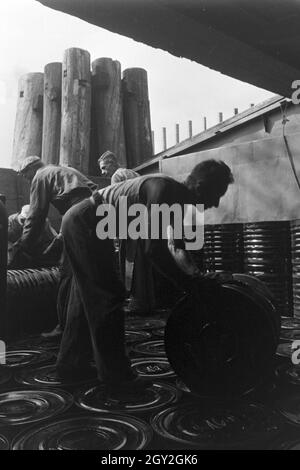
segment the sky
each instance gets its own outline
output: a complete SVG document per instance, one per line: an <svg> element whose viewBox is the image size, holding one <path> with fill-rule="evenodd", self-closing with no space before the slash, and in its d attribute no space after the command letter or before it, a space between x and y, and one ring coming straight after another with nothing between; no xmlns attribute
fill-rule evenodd
<svg viewBox="0 0 300 470"><path fill-rule="evenodd" d="M234 108L238 108L240 112L248 108L251 103L258 104L274 94L228 77L189 60L175 57L164 51L153 48L87 23L77 18L47 8L34 0L0 0L0 142L1 146L0 167L11 167L12 148L17 98L18 81L21 75L30 72L43 72L44 66L51 62L62 61L64 50L71 47L77 47L90 51L92 61L101 57L109 57L120 62L123 70L130 67L141 67L147 70L148 75L152 128L155 135L155 153L162 151L162 128L167 127L167 143L169 147L175 144L175 125L180 124L180 141L188 138L188 121L193 120L193 135L203 131L203 119L206 115L208 127L217 124L219 112L223 112L224 120L232 116Z"/></svg>

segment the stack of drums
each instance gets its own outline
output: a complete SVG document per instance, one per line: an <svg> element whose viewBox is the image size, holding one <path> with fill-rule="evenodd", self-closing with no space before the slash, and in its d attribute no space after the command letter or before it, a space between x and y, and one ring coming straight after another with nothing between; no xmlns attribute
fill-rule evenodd
<svg viewBox="0 0 300 470"><path fill-rule="evenodd" d="M291 222L291 239L292 267L293 289L293 293L294 315L295 317L300 318L300 219Z"/></svg>
<svg viewBox="0 0 300 470"><path fill-rule="evenodd" d="M227 224L223 225L205 225L204 242L204 270L207 272L218 272L222 271L239 272L243 271L243 224Z"/></svg>
<svg viewBox="0 0 300 470"><path fill-rule="evenodd" d="M292 306L291 277L291 247L289 222L262 222L260 223L250 223L244 225L244 272L257 277L266 284L269 289L273 294L277 305L281 315L291 315Z"/></svg>
<svg viewBox="0 0 300 470"><path fill-rule="evenodd" d="M6 323L5 327L7 340L11 340L21 338L27 335L38 333L54 328L57 320L56 311L56 303L60 274L58 268L55 267L51 268L28 269L22 270L7 270L7 310Z"/></svg>

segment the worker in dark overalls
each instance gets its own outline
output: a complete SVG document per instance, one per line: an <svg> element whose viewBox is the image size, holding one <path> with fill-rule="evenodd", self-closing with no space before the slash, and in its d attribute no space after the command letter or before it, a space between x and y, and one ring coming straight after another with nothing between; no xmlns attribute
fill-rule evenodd
<svg viewBox="0 0 300 470"><path fill-rule="evenodd" d="M72 285L67 314L67 322L63 335L57 362L57 370L60 375L72 377L84 375L87 365L87 351L92 350L97 368L99 381L109 393L137 392L146 385L132 372L125 348L123 303L125 292L124 286L117 274L114 259L113 237L100 239L96 231L99 218L96 214L103 204L109 204L118 210L122 196L126 197L128 207L137 203L142 203L150 210L153 204L166 204L170 207L174 204L203 204L204 208L217 207L220 199L226 192L229 184L234 181L230 169L221 161L209 160L196 166L184 183L180 183L171 178L160 175L147 175L110 186L94 193L93 196L72 207L65 215L62 222L62 232L66 251L73 273ZM164 239L162 232L157 240L149 238L145 244L146 255L149 261L182 290L188 289L193 277L200 273L182 244L182 240L174 240L171 227L168 227L168 240Z"/></svg>
<svg viewBox="0 0 300 470"><path fill-rule="evenodd" d="M27 179L30 183L30 207L23 230L22 236L14 246L15 253L22 252L31 256L35 253L37 241L44 227L48 214L50 203L54 206L62 216L74 205L88 197L97 189L97 185L95 184L74 168L51 165L45 165L38 156L30 156L23 161L20 168L19 173ZM70 286L70 269L63 252L61 264L61 276L57 304L59 324L55 331L52 332L54 336L61 333L61 329L65 322L65 308L68 302L68 298ZM52 243L62 244L61 234L60 233ZM53 249L53 245L48 248Z"/></svg>
<svg viewBox="0 0 300 470"><path fill-rule="evenodd" d="M144 258L143 242L135 243L125 242L117 239L119 252L119 259L121 274L126 286L126 290L131 294L128 305L128 309L131 314L145 315L150 314L155 307L155 298L153 277L152 268ZM112 152L108 150L99 157L98 162L99 168L103 176L111 178L111 184L118 183L141 176L135 170L120 167L116 155Z"/></svg>

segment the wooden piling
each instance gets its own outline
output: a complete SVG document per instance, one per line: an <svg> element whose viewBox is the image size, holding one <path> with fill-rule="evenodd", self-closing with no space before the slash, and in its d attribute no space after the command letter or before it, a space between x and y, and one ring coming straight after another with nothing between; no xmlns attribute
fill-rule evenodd
<svg viewBox="0 0 300 470"><path fill-rule="evenodd" d="M60 155L60 163L61 165L74 167L85 174L88 174L89 168L89 155L90 135L91 113L91 84L90 55L87 51L76 48L72 48L65 51L63 62L62 95L62 113L61 132Z"/></svg>
<svg viewBox="0 0 300 470"><path fill-rule="evenodd" d="M144 69L138 68L131 68L125 70L123 74L123 92L124 114L124 120L126 147L128 167L133 167L143 163L153 156L153 152L151 134L150 106L149 101L147 73Z"/></svg>
<svg viewBox="0 0 300 470"><path fill-rule="evenodd" d="M44 71L44 98L43 121L43 132L42 155L42 160L47 164L59 164L60 144L61 122L61 104L62 82L62 63L55 62L57 63L51 63L46 65Z"/></svg>
<svg viewBox="0 0 300 470"><path fill-rule="evenodd" d="M163 150L166 150L167 148L167 132L166 127L163 127L162 132L163 130Z"/></svg>
<svg viewBox="0 0 300 470"><path fill-rule="evenodd" d="M155 135L154 131L151 131L152 141L152 145L153 153L155 156Z"/></svg>
<svg viewBox="0 0 300 470"><path fill-rule="evenodd" d="M12 160L12 167L18 169L21 162L28 156L41 156L42 148L43 111L43 97L44 77L43 73L29 73L21 77L19 81L17 109L14 133Z"/></svg>
<svg viewBox="0 0 300 470"><path fill-rule="evenodd" d="M122 93L121 68L120 63L109 58L101 58L96 60L92 64L92 113L94 117L94 123L97 149L97 153L90 163L90 173L95 174L99 173L97 162L99 156L108 150L112 151L116 156L121 166L127 167L123 114Z"/></svg>
<svg viewBox="0 0 300 470"><path fill-rule="evenodd" d="M223 121L223 113L221 112L219 112L219 123L222 123Z"/></svg>
<svg viewBox="0 0 300 470"><path fill-rule="evenodd" d="M234 115L237 115L239 111L238 112L238 108L234 108Z"/></svg>
<svg viewBox="0 0 300 470"><path fill-rule="evenodd" d="M203 121L204 123L204 129L206 132L207 128L207 119L205 116Z"/></svg>
<svg viewBox="0 0 300 470"><path fill-rule="evenodd" d="M189 138L192 138L193 134L193 131L192 122L190 119L188 122L189 136Z"/></svg>
<svg viewBox="0 0 300 470"><path fill-rule="evenodd" d="M180 141L180 129L179 124L176 124L175 130L176 136L176 143L177 145Z"/></svg>

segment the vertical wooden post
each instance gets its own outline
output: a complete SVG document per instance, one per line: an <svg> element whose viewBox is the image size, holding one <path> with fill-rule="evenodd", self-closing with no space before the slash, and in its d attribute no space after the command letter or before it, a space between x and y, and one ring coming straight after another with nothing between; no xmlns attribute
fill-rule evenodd
<svg viewBox="0 0 300 470"><path fill-rule="evenodd" d="M237 115L239 111L238 112L238 108L234 108L234 115Z"/></svg>
<svg viewBox="0 0 300 470"><path fill-rule="evenodd" d="M43 111L43 97L44 75L41 73L31 73L23 76L19 79L18 99L14 135L12 161L13 168L17 169L22 161L29 156L41 156L42 146Z"/></svg>
<svg viewBox="0 0 300 470"><path fill-rule="evenodd" d="M221 112L219 112L219 123L222 123L223 121L223 113Z"/></svg>
<svg viewBox="0 0 300 470"><path fill-rule="evenodd" d="M141 164L153 156L151 133L150 104L149 103L148 84L147 73L144 69L138 68L131 68L125 70L123 74L123 86L124 120L126 147L128 166L133 167Z"/></svg>
<svg viewBox="0 0 300 470"><path fill-rule="evenodd" d="M61 144L60 147L60 165L71 166L88 175L89 165L90 125L91 119L91 85L90 54L82 49L72 48L65 51L63 63L62 102Z"/></svg>
<svg viewBox="0 0 300 470"><path fill-rule="evenodd" d="M62 63L50 63L45 66L44 73L44 98L43 123L42 161L48 164L59 164L60 144L61 122L61 101L62 79Z"/></svg>
<svg viewBox="0 0 300 470"><path fill-rule="evenodd" d="M193 135L193 131L192 122L190 119L188 123L189 131L189 138L192 138Z"/></svg>
<svg viewBox="0 0 300 470"><path fill-rule="evenodd" d="M207 119L208 118L204 117L204 129L206 132L207 128Z"/></svg>
<svg viewBox="0 0 300 470"><path fill-rule="evenodd" d="M151 131L152 141L153 155L155 155L155 135L154 131Z"/></svg>
<svg viewBox="0 0 300 470"><path fill-rule="evenodd" d="M121 166L127 167L124 127L122 95L121 68L120 63L109 58L101 58L96 60L92 64L92 113L95 120L93 124L95 127L95 133L97 141L97 153L90 162L90 174L95 174L99 173L97 160L101 154L108 150L112 151L116 156Z"/></svg>
<svg viewBox="0 0 300 470"><path fill-rule="evenodd" d="M167 132L166 127L163 127L163 150L166 150L167 148Z"/></svg>
<svg viewBox="0 0 300 470"><path fill-rule="evenodd" d="M176 131L176 143L177 145L180 141L180 131L179 124L176 124L175 133Z"/></svg>

